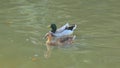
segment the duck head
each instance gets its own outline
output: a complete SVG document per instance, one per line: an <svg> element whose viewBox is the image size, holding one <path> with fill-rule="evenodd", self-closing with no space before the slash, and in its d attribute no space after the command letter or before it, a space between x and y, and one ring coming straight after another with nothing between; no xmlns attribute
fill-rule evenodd
<svg viewBox="0 0 120 68"><path fill-rule="evenodd" d="M50 27L52 29L51 32L55 33L57 29L57 26L55 24L51 24Z"/></svg>

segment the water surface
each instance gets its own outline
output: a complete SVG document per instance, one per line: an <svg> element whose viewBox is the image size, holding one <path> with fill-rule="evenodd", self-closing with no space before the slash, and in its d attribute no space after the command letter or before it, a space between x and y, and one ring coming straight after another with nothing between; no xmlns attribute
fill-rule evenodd
<svg viewBox="0 0 120 68"><path fill-rule="evenodd" d="M120 45L119 47L120 41L120 7L120 1L118 0L89 0L91 1L85 0L68 0L70 1L64 0L12 0L1 0L0 3L0 68L119 68L120 66ZM50 29L46 26L52 23L54 23L59 27L65 23L68 22L72 24L77 24L78 26L74 33L77 37L72 46L60 48L53 47L51 57L46 59L44 56L44 54L46 51L45 43L46 39L42 39L45 33L49 31Z"/></svg>

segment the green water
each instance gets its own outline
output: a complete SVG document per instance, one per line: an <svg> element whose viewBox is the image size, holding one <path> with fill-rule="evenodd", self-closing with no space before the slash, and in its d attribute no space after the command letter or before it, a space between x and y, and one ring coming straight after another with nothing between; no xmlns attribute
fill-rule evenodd
<svg viewBox="0 0 120 68"><path fill-rule="evenodd" d="M0 3L0 68L120 68L120 0L1 0ZM58 48L54 47L52 50L52 54L49 58L45 58L44 55L46 51L45 43L46 39L42 39L45 33L49 31L50 29L46 27L48 25L52 23L57 23L55 24L59 27L67 22L68 22L72 24L77 24L78 26L74 33L77 37L72 45L73 46ZM35 57L35 59L32 58Z"/></svg>

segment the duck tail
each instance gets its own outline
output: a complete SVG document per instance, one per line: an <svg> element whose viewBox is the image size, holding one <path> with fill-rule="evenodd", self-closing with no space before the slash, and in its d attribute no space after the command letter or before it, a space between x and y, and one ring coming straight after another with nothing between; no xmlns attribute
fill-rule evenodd
<svg viewBox="0 0 120 68"><path fill-rule="evenodd" d="M74 26L72 30L75 30L77 26L75 23Z"/></svg>
<svg viewBox="0 0 120 68"><path fill-rule="evenodd" d="M73 26L66 27L67 30L71 30L74 31L76 29L77 25L75 24L71 25Z"/></svg>

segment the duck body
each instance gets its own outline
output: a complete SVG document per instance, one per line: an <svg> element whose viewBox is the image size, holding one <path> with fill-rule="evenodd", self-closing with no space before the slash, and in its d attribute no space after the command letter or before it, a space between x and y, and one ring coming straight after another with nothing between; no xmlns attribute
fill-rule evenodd
<svg viewBox="0 0 120 68"><path fill-rule="evenodd" d="M76 29L77 25L75 24L71 26L70 27L68 23L66 23L66 24L61 27L62 28L57 29L57 26L55 24L51 24L50 28L52 29L51 32L54 37L60 37L70 35L74 33L72 32Z"/></svg>

